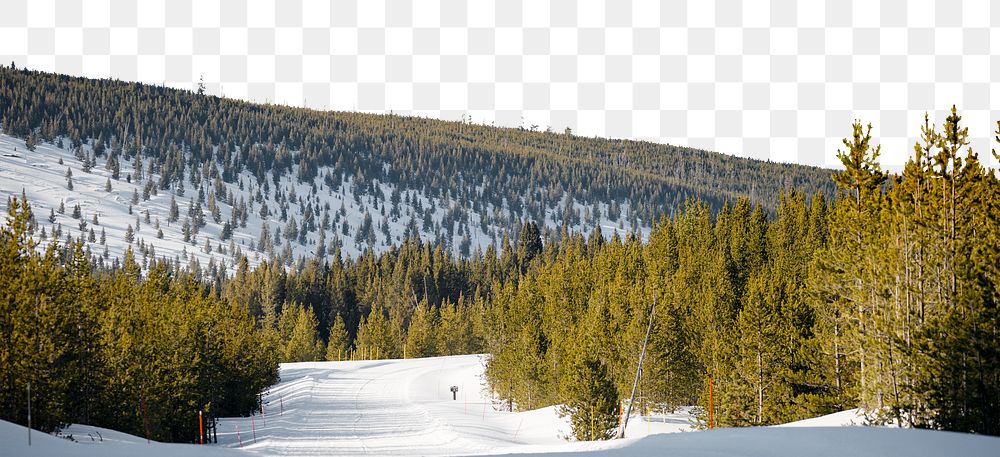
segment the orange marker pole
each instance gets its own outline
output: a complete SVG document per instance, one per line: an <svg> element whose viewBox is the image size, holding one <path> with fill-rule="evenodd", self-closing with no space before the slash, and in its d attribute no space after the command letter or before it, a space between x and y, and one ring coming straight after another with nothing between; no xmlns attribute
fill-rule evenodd
<svg viewBox="0 0 1000 457"><path fill-rule="evenodd" d="M204 438L203 419L202 411L200 410L198 411L199 425L199 445L203 445Z"/></svg>
<svg viewBox="0 0 1000 457"><path fill-rule="evenodd" d="M619 414L619 419L618 426L620 433L623 421L623 417L624 409L623 400L620 399Z"/></svg>

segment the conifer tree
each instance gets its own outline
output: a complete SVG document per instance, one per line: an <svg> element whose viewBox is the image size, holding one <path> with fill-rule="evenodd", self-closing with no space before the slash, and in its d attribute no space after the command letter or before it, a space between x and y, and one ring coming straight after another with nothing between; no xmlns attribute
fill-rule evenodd
<svg viewBox="0 0 1000 457"><path fill-rule="evenodd" d="M278 329L282 339L281 360L285 362L314 361L322 359L325 352L325 348L319 339L317 331L318 325L315 315L311 308L291 303L286 303L283 309L278 322Z"/></svg>
<svg viewBox="0 0 1000 457"><path fill-rule="evenodd" d="M561 387L563 403L558 409L560 417L569 417L572 434L576 440L604 440L614 438L618 421L619 407L619 395L605 365L597 359L582 355L573 364L569 370L569 375Z"/></svg>
<svg viewBox="0 0 1000 457"><path fill-rule="evenodd" d="M176 222L179 218L179 208L176 201L176 199L172 194L168 215L168 223Z"/></svg>
<svg viewBox="0 0 1000 457"><path fill-rule="evenodd" d="M436 330L442 333L449 331L444 328L439 328L437 324L437 314L436 309L429 307L425 299L414 309L406 335L405 353L407 357L412 358L429 357L437 355L437 348L435 342L435 336Z"/></svg>
<svg viewBox="0 0 1000 457"><path fill-rule="evenodd" d="M398 358L401 354L402 342L397 331L386 317L384 309L380 306L373 306L366 318L360 324L355 342L355 349L378 358Z"/></svg>
<svg viewBox="0 0 1000 457"><path fill-rule="evenodd" d="M326 360L330 361L341 360L347 358L350 351L350 336L342 317L338 313L334 318L329 331L329 339L326 350Z"/></svg>

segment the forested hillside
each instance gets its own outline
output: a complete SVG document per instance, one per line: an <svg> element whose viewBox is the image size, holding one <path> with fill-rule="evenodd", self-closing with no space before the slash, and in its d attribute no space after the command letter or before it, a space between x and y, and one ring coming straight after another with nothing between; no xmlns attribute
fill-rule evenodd
<svg viewBox="0 0 1000 457"><path fill-rule="evenodd" d="M206 237L214 244L228 245L230 232L251 232L255 243L232 246L289 264L322 249L341 247L352 257L369 247L381 251L414 234L443 245L454 254L465 256L499 243L505 232L513 235L524 220L537 221L543 232L557 232L564 224L573 232L589 232L595 228L647 233L661 213L670 214L691 198L706 202L714 211L744 195L773 213L781 190L792 187L833 197L828 171L817 168L744 159L716 153L645 142L578 137L569 133L493 127L400 116L320 111L250 103L162 87L109 80L93 80L5 67L0 68L0 126L4 134L24 139L29 150L44 142L69 151L75 156L63 165L78 178L94 174L108 181L107 189L128 189L138 196L127 203L139 211L150 210L153 219L184 223L164 211L172 195L180 206L199 206L191 214L208 209L211 217L189 218L195 248L204 248ZM82 194L80 204L95 206L102 195ZM225 256L231 265L240 256L228 251ZM147 237L146 244L162 244ZM20 188L2 189L15 194Z"/></svg>
<svg viewBox="0 0 1000 457"><path fill-rule="evenodd" d="M188 412L201 408L224 415L245 415L259 407L258 394L275 380L277 361L405 357L488 352L487 380L500 408L526 409L558 404L572 419L576 439L608 437L636 372L640 345L654 300L653 328L637 408L695 405L721 427L772 424L861 406L872 421L1000 435L1000 182L967 147L967 133L954 109L939 129L928 123L901 176L882 171L869 131L857 123L839 155L845 169L834 172L750 161L666 146L388 116L320 112L239 102L150 86L87 80L4 68L0 73L3 132L24 137L1 156L0 183L20 169L61 182L11 197L7 226L0 231L0 418L20 422L27 408L24 387L32 382L39 427L47 429L78 420L144 434L167 440L194 441L197 431ZM107 216L87 201L60 200L76 182L125 203L129 216ZM474 250L454 249L474 219L489 242ZM235 260L202 269L187 249L204 243L206 255L224 254ZM108 260L104 229L123 236L122 261ZM600 209L599 225L560 218L587 207ZM605 232L600 225L627 220L611 208L631 208L629 230ZM151 233L183 247L159 257ZM338 228L360 244L336 243ZM191 188L183 218L180 208L185 187ZM228 233L228 246L212 238Z"/></svg>

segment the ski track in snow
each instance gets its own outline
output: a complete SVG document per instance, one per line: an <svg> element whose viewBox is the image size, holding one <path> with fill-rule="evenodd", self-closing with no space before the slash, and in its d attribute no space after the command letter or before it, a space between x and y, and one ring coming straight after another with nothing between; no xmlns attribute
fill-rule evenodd
<svg viewBox="0 0 1000 457"><path fill-rule="evenodd" d="M257 431L257 444L248 443L246 431L251 430L250 418L229 418L221 420L218 428L220 445L238 447L240 437L246 449L268 455L444 455L473 454L531 444L563 444L555 427L563 424L551 408L535 412L515 413L495 411L491 400L481 393L482 359L478 356L456 356L424 359L283 364L281 372L282 382L273 387L265 399L266 426L260 416L253 418ZM534 426L548 429L548 438L537 430L514 436L521 431L511 427L523 424L524 416L533 417ZM458 400L452 400L450 388L453 384L459 386Z"/></svg>

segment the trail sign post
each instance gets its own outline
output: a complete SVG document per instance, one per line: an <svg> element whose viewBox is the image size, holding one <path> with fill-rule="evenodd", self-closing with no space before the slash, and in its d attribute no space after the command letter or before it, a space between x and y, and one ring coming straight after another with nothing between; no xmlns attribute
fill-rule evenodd
<svg viewBox="0 0 1000 457"><path fill-rule="evenodd" d="M453 400L457 400L457 391L459 390L458 386L452 386L451 385L450 390L453 394Z"/></svg>

